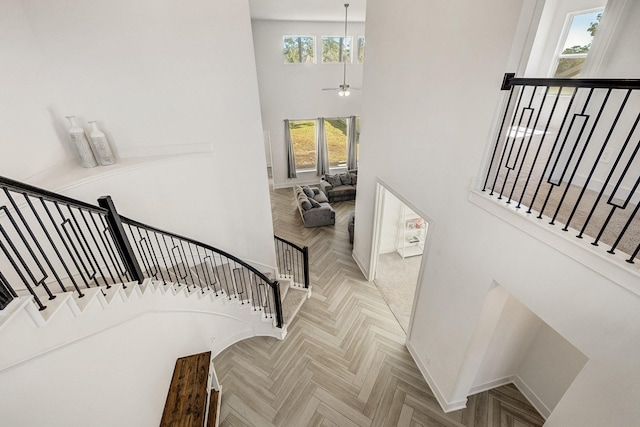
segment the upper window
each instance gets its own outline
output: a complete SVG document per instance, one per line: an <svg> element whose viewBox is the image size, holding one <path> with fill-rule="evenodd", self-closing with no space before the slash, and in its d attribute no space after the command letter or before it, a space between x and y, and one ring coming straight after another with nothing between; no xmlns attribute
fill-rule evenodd
<svg viewBox="0 0 640 427"><path fill-rule="evenodd" d="M351 62L351 37L343 38L345 37L322 37L322 63Z"/></svg>
<svg viewBox="0 0 640 427"><path fill-rule="evenodd" d="M575 78L579 77L593 40L603 13L603 9L593 11L572 13L568 16L563 33L563 37L559 46L559 52L554 63L552 76L558 78Z"/></svg>
<svg viewBox="0 0 640 427"><path fill-rule="evenodd" d="M363 63L364 61L365 42L365 38L363 37L358 37L357 42L357 59L358 63Z"/></svg>
<svg viewBox="0 0 640 427"><path fill-rule="evenodd" d="M315 63L315 37L311 36L283 36L283 45L284 63Z"/></svg>
<svg viewBox="0 0 640 427"><path fill-rule="evenodd" d="M306 120L304 121L290 121L289 125L296 166L296 170L300 171L305 170L312 170L316 168L316 139L315 120Z"/></svg>

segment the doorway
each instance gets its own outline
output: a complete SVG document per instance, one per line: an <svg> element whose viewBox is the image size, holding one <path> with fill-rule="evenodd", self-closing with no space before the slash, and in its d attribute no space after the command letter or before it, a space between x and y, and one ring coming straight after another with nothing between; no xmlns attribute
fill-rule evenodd
<svg viewBox="0 0 640 427"><path fill-rule="evenodd" d="M379 184L376 221L377 239L374 249L372 271L373 280L404 331L408 334L417 285L419 280L428 227L428 221L406 202L383 185Z"/></svg>

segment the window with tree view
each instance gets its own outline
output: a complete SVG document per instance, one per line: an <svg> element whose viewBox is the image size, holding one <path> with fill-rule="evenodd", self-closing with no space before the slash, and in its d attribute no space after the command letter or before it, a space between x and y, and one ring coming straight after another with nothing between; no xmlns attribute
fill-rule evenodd
<svg viewBox="0 0 640 427"><path fill-rule="evenodd" d="M593 40L602 16L603 10L594 10L596 11L580 12L569 15L567 22L567 26L564 33L565 37L555 63L553 77L560 78L575 78L579 77Z"/></svg>
<svg viewBox="0 0 640 427"><path fill-rule="evenodd" d="M365 42L365 38L363 37L358 37L357 42L357 59L358 63L363 63L364 61Z"/></svg>
<svg viewBox="0 0 640 427"><path fill-rule="evenodd" d="M329 160L329 168L346 167L347 163L347 133L348 119L346 118L325 119L325 131L327 146L327 152Z"/></svg>
<svg viewBox="0 0 640 427"><path fill-rule="evenodd" d="M343 38L345 37L322 37L322 63L351 62L351 37Z"/></svg>
<svg viewBox="0 0 640 427"><path fill-rule="evenodd" d="M289 126L297 171L316 169L316 139L315 120L306 120L304 121L290 121Z"/></svg>
<svg viewBox="0 0 640 427"><path fill-rule="evenodd" d="M284 63L315 63L315 37L311 36L283 36L283 45Z"/></svg>

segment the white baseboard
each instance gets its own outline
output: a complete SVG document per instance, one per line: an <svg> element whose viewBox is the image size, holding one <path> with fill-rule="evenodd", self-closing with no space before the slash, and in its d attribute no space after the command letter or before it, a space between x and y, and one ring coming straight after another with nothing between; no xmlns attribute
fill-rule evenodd
<svg viewBox="0 0 640 427"><path fill-rule="evenodd" d="M352 257L363 274L365 278L367 278L368 281L372 280L369 276L369 269L364 267L364 265L358 257L354 251L352 251Z"/></svg>
<svg viewBox="0 0 640 427"><path fill-rule="evenodd" d="M472 395L480 393L502 386L515 382L513 380L513 376L509 376L499 379L495 380L473 387L469 390L468 395Z"/></svg>
<svg viewBox="0 0 640 427"><path fill-rule="evenodd" d="M472 395L487 391L498 387L513 383L518 389L529 402L541 415L546 420L550 416L551 410L547 407L530 387L516 374L492 381L473 387L469 391L469 395Z"/></svg>
<svg viewBox="0 0 640 427"><path fill-rule="evenodd" d="M428 369L423 363L417 352L411 343L407 341L406 346L413 358L415 362L432 391L443 411L446 413L466 408L467 399L454 402L448 402L444 395L438 387Z"/></svg>
<svg viewBox="0 0 640 427"><path fill-rule="evenodd" d="M516 374L511 377L513 383L519 390L542 416L546 420L551 415L551 410L546 406L529 386Z"/></svg>

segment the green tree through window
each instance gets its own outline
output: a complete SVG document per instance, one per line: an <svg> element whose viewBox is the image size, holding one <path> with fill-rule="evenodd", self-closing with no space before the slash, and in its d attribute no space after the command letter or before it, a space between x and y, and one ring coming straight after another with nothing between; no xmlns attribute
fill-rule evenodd
<svg viewBox="0 0 640 427"><path fill-rule="evenodd" d="M283 45L284 63L313 63L315 60L315 38L311 36L283 36Z"/></svg>
<svg viewBox="0 0 640 427"><path fill-rule="evenodd" d="M558 56L557 62L553 76L558 78L579 77L583 66L600 22L603 10L601 10L584 13L579 13L571 16L568 32L561 52Z"/></svg>
<svg viewBox="0 0 640 427"><path fill-rule="evenodd" d="M322 37L322 63L343 62L351 62L351 37Z"/></svg>

